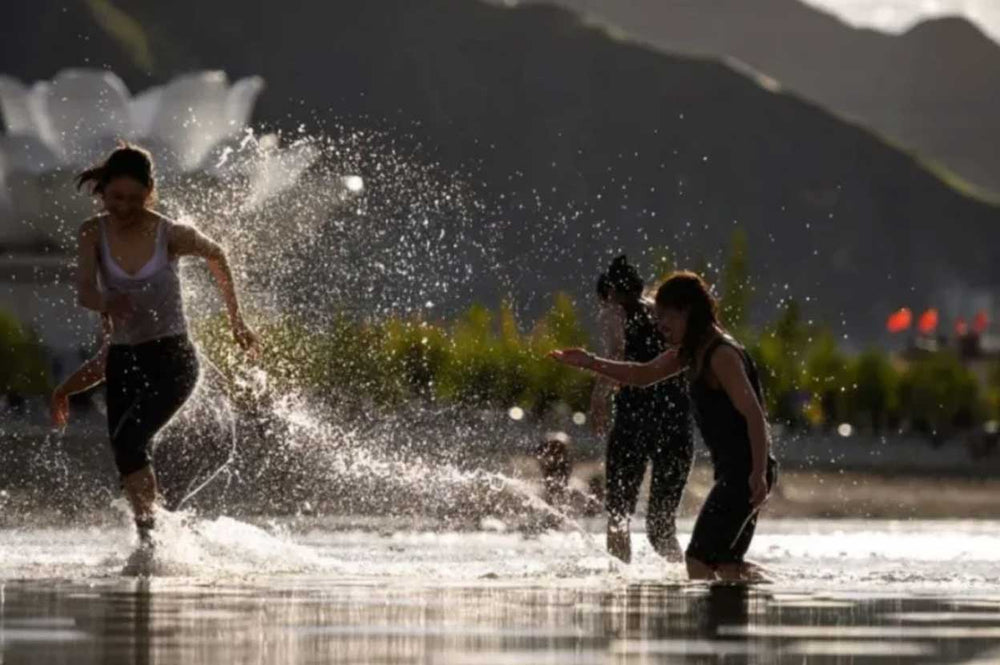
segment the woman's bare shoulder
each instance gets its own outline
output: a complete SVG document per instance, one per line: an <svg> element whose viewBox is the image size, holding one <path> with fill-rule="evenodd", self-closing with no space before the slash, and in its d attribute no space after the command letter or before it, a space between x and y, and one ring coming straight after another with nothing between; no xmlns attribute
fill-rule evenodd
<svg viewBox="0 0 1000 665"><path fill-rule="evenodd" d="M96 215L83 221L80 225L78 231L78 237L82 240L90 240L95 238L99 228L99 225L102 215Z"/></svg>

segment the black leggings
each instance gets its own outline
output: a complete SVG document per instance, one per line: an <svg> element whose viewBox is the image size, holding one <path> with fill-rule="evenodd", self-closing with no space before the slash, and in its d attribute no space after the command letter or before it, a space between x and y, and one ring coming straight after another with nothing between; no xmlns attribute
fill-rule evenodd
<svg viewBox="0 0 1000 665"><path fill-rule="evenodd" d="M757 521L757 513L752 510L750 503L749 470L718 474L713 487L706 498L695 524L687 550L687 555L703 563L710 565L742 562L753 537ZM777 478L777 463L769 459L766 477L768 488L773 488Z"/></svg>
<svg viewBox="0 0 1000 665"><path fill-rule="evenodd" d="M621 521L635 513L639 490L648 461L652 462L652 474L647 515L647 536L656 551L661 551L676 534L676 514L693 461L693 442L687 409L667 409L660 403L658 413L652 414L642 409L618 408L608 442L606 461L606 508L611 519Z"/></svg>
<svg viewBox="0 0 1000 665"><path fill-rule="evenodd" d="M134 345L112 345L109 350L106 367L107 416L110 439L117 468L122 477L143 469L151 463L151 449L155 436L171 419L192 393L198 379L198 363L195 350L186 336L172 336Z"/></svg>

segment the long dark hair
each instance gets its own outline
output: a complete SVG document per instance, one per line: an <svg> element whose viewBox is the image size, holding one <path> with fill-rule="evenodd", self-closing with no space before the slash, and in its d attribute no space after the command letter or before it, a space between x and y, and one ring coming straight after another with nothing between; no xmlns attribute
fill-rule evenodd
<svg viewBox="0 0 1000 665"><path fill-rule="evenodd" d="M679 352L681 357L688 362L692 362L699 347L714 326L718 325L717 302L711 293L708 285L698 274L688 271L679 271L671 274L658 288L655 299L656 305L661 308L670 308L688 312L686 328Z"/></svg>
<svg viewBox="0 0 1000 665"><path fill-rule="evenodd" d="M127 177L136 181L149 189L151 194L155 187L153 160L149 152L142 148L125 142L119 142L119 146L109 154L104 161L85 170L76 176L75 180L77 189L82 189L85 185L89 185L91 194L102 194L111 180L120 177Z"/></svg>

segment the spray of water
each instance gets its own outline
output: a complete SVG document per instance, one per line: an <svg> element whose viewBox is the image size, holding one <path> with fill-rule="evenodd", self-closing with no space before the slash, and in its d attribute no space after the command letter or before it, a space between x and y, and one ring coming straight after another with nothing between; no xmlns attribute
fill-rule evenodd
<svg viewBox="0 0 1000 665"><path fill-rule="evenodd" d="M160 184L161 206L171 217L194 224L224 244L240 285L247 315L260 326L292 320L319 335L343 317L372 320L389 315L440 316L436 305L442 294L463 294L474 280L504 281L493 246L501 225L460 177L414 158L387 134L336 129L326 136L259 137L251 131L215 149L206 172L169 176ZM187 406L163 433L154 457L169 509L200 512L206 521L192 522L186 511L161 521L169 548L205 549L222 531L248 535L231 516L304 515L359 515L373 520L423 518L451 527L477 528L487 519L534 529L556 527L578 530L593 549L600 548L569 516L538 498L530 484L507 475L499 468L512 449L532 450L535 433L518 428L503 416L412 403L392 410L336 408L293 381L279 381L263 369L238 359L226 363L233 371L219 370L205 358L199 387ZM55 438L27 464L57 488L68 513L80 510L80 496L91 496L104 505L116 490L106 485L101 493L81 482L106 462L81 458ZM208 275L199 265L185 266L187 312L195 328L219 315L219 299Z"/></svg>

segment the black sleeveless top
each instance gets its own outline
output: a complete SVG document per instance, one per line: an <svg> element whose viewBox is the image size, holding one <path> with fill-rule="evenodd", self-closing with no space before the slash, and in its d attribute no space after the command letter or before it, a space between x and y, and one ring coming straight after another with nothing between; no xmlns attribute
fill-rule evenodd
<svg viewBox="0 0 1000 665"><path fill-rule="evenodd" d="M680 417L686 421L689 416L689 399L685 377L677 376L648 387L637 387L623 386L615 397L616 417L634 417L648 419L653 427L662 426L664 418L674 421ZM649 307L641 303L623 306L625 314L624 327L624 361L644 363L654 359L667 350L668 344L658 329L653 313Z"/></svg>
<svg viewBox="0 0 1000 665"><path fill-rule="evenodd" d="M759 402L763 405L763 394L756 365L744 348L729 338L720 336L709 345L704 354L699 374L690 382L690 393L698 426L712 459L716 477L733 473L748 477L752 469L752 457L750 440L745 417L738 411L723 388L713 388L708 385L706 375L713 354L720 346L727 345L736 350L742 358L745 370L753 390ZM773 457L769 457L768 466L774 463Z"/></svg>

